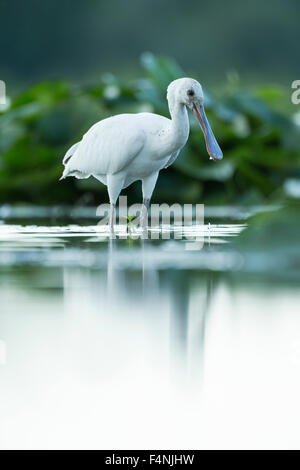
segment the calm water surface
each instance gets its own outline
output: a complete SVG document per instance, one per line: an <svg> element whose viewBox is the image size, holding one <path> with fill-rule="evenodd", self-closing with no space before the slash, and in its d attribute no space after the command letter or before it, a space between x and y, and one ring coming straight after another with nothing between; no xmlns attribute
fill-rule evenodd
<svg viewBox="0 0 300 470"><path fill-rule="evenodd" d="M68 221L58 209L38 210L30 214L24 209L11 213L9 208L2 208L0 230L0 448L173 448L177 449L224 448L299 448L300 345L299 286L283 278L273 278L272 273L247 271L242 256L230 248L234 239L245 227L247 214L228 208L213 209L206 217L205 225L186 229L182 240L174 239L173 227L162 227L159 240L142 240L131 237L109 241L106 234L88 214L76 214ZM162 234L170 231L171 239L162 239Z"/></svg>

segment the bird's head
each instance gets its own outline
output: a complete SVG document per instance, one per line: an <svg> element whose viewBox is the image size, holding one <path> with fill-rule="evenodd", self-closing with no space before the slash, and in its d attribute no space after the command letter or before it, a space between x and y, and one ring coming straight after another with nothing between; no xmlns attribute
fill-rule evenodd
<svg viewBox="0 0 300 470"><path fill-rule="evenodd" d="M206 147L211 159L216 160L221 160L223 156L222 152L215 138L205 113L204 108L204 97L202 88L199 82L191 78L181 78L171 82L167 91L167 97L170 107L173 107L175 103L180 103L191 109L195 115L200 125L204 135L206 144Z"/></svg>

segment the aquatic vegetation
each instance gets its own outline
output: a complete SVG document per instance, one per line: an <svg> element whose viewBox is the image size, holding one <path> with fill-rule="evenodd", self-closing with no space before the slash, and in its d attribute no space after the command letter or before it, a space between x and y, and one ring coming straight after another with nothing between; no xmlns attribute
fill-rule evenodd
<svg viewBox="0 0 300 470"><path fill-rule="evenodd" d="M300 274L300 253L299 234L300 206L299 202L288 200L278 210L270 210L255 215L248 219L248 227L243 231L239 235L232 243L230 249L237 250L242 254L244 258L243 269L257 273L262 272L271 276L280 277L286 279L295 279L299 280Z"/></svg>

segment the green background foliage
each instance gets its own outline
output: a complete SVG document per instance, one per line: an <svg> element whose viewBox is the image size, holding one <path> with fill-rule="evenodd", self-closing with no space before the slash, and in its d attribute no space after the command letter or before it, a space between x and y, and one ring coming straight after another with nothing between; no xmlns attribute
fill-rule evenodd
<svg viewBox="0 0 300 470"><path fill-rule="evenodd" d="M107 199L105 187L92 178L80 181L73 178L58 182L63 169L61 161L66 151L73 143L77 142L92 124L111 115L126 112L150 111L168 116L166 89L171 80L187 75L173 59L146 53L140 58L144 71L140 79L121 79L109 73L89 84L77 84L64 81L54 81L42 82L27 89L12 99L9 107L0 113L0 203L11 202L22 202L38 204L68 203L95 204ZM269 85L258 87L244 87L236 73L230 73L223 87L214 94L204 84L206 111L212 127L224 154L223 162L211 162L208 157L201 130L191 114L191 132L189 141L172 167L162 171L154 194L155 201L190 203L201 202L213 204L252 204L279 200L284 196L292 181L297 186L300 175L300 142L299 127L286 104L290 99L290 91L281 86ZM131 200L141 197L138 183L126 190Z"/></svg>

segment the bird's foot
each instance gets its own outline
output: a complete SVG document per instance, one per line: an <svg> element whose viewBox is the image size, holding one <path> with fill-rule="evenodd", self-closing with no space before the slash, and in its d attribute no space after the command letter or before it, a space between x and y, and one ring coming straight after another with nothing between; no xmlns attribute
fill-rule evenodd
<svg viewBox="0 0 300 470"><path fill-rule="evenodd" d="M133 219L132 224L133 226L138 228L141 227L147 229L148 227L148 217L143 215L140 215Z"/></svg>
<svg viewBox="0 0 300 470"><path fill-rule="evenodd" d="M133 220L130 225L131 225L131 228L138 229L142 229L142 238L147 238L148 234L148 214L147 210L142 210L140 215Z"/></svg>

